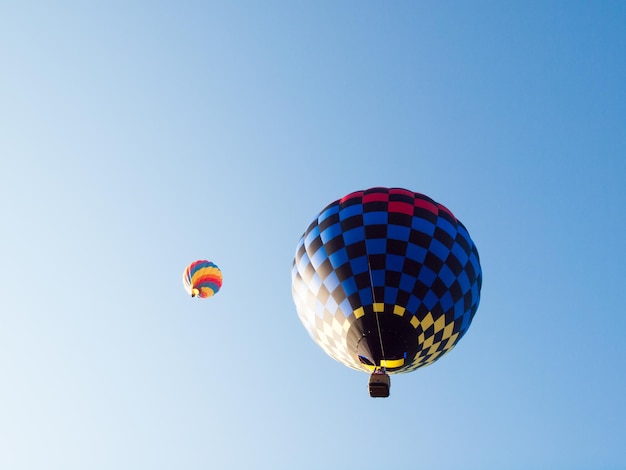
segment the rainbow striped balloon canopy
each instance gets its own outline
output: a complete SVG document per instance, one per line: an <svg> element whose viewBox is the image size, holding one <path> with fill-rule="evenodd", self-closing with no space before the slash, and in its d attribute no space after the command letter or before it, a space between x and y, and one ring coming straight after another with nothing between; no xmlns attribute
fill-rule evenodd
<svg viewBox="0 0 626 470"><path fill-rule="evenodd" d="M183 275L183 283L186 291L193 297L206 298L215 295L220 289L222 285L222 272L213 262L206 260L198 260L188 265L185 269Z"/></svg>

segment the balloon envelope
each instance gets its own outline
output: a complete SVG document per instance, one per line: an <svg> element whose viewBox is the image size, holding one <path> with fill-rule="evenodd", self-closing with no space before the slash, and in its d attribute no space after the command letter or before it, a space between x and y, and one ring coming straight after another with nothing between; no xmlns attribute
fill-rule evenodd
<svg viewBox="0 0 626 470"><path fill-rule="evenodd" d="M197 297L204 298L211 297L219 291L222 285L222 275L221 271L213 262L205 260L198 260L188 265L185 269L183 275L183 283L186 290L192 297Z"/></svg>
<svg viewBox="0 0 626 470"><path fill-rule="evenodd" d="M482 274L477 250L466 229L447 208L424 195L399 188L373 188L352 193L328 205L311 223L299 241L292 267L292 294L300 319L313 339L327 354L351 368L368 371L383 367L390 373L409 372L433 362L452 349L467 331L478 307L482 280Z"/></svg>

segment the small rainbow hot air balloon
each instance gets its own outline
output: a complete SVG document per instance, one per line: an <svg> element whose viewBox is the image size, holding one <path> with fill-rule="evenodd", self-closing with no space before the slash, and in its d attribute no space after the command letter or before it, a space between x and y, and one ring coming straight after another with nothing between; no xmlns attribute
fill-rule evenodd
<svg viewBox="0 0 626 470"><path fill-rule="evenodd" d="M218 292L222 285L222 274L220 269L213 262L205 260L198 260L188 265L185 269L183 275L183 283L186 290L192 297L206 298L212 296Z"/></svg>

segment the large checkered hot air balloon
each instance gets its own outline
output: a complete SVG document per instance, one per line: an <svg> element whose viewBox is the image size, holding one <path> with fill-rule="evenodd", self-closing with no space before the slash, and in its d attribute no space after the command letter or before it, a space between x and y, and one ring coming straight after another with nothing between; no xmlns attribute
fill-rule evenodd
<svg viewBox="0 0 626 470"><path fill-rule="evenodd" d="M331 357L353 369L372 372L369 387L371 396L389 396L389 373L410 372L435 361L452 349L467 331L479 305L482 276L478 252L465 227L447 208L424 195L403 189L379 187L352 193L328 205L309 226L298 243L292 269L292 294L300 319L316 343Z"/></svg>
<svg viewBox="0 0 626 470"><path fill-rule="evenodd" d="M220 269L213 262L206 260L198 260L188 265L183 272L183 284L186 290L192 297L205 298L210 297L218 292L222 285L222 274Z"/></svg>

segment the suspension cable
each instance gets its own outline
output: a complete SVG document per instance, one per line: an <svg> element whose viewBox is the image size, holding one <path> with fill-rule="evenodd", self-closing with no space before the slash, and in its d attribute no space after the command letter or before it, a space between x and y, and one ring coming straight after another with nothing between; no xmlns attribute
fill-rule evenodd
<svg viewBox="0 0 626 470"><path fill-rule="evenodd" d="M372 273L369 256L367 252L367 240L365 240L366 254L368 266L368 271L370 279L370 283L372 294L372 299L373 301L372 308L375 316L378 334L379 341L382 355L381 362L385 356L381 330L380 328L378 312L376 310L376 303L375 292ZM378 366L384 370L386 369L381 364Z"/></svg>

